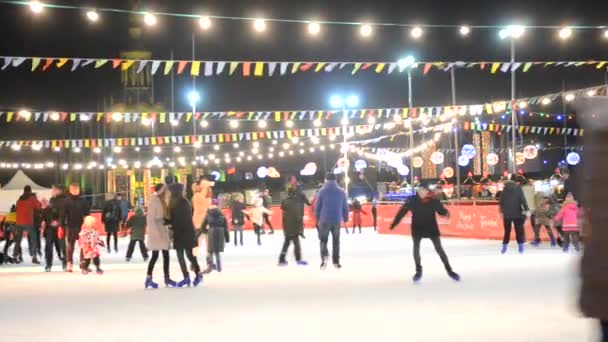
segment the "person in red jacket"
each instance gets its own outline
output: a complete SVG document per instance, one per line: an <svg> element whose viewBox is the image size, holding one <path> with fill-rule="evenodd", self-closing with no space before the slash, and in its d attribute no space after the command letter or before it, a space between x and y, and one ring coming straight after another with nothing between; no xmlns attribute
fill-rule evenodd
<svg viewBox="0 0 608 342"><path fill-rule="evenodd" d="M36 242L38 233L34 227L34 211L41 208L41 204L32 191L30 185L24 187L24 192L19 198L16 203L16 214L15 237L15 241L14 256L19 262L23 262L22 254L21 241L23 236L23 232L27 230L28 237L29 253L32 258L32 263L36 264L40 264L37 257L38 253L36 249L37 244Z"/></svg>

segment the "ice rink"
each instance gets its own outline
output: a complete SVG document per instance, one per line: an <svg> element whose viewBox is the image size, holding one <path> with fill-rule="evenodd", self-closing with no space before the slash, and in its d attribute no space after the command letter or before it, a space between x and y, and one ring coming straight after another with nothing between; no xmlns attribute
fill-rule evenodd
<svg viewBox="0 0 608 342"><path fill-rule="evenodd" d="M446 275L429 241L423 242L424 277L420 284L414 285L411 280L414 270L410 237L377 235L368 229L360 235L342 235L342 269L338 271L330 267L324 272L319 270L318 241L313 231L308 231L303 244L304 257L311 263L306 267L296 267L290 252L288 268L276 267L283 232L263 237L263 247L255 246L253 235L246 235L244 247L235 248L231 243L224 254L225 272L208 275L200 288L144 290L145 266L137 250L131 263L124 262L128 238L121 239L120 254L102 255L102 265L106 272L103 276L60 273L58 265L51 274L42 273L42 267L25 266L0 266L0 341L20 342L47 341L291 341L451 341L484 342L490 341L577 342L597 340L594 322L581 317L577 309L577 256L548 248L528 248L523 256L516 253L515 243L507 255L499 255L499 242L451 239L445 238L444 245L455 270L462 275L462 282L454 283ZM177 281L183 278L173 257L172 278ZM161 282L162 268L158 262L154 280Z"/></svg>

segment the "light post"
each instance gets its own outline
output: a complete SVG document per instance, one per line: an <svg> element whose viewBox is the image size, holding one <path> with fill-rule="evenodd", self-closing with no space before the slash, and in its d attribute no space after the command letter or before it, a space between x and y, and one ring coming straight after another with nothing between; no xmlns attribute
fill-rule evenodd
<svg viewBox="0 0 608 342"><path fill-rule="evenodd" d="M411 70L414 66L416 62L415 58L409 54L407 57L398 60L399 71L402 72L405 70L407 71L408 81L408 111L410 114L409 121L410 133L409 137L410 149L412 149L414 144L413 129L413 122L411 114L413 105L412 85ZM414 176L413 157L414 156L410 155L410 185L413 191L414 185Z"/></svg>
<svg viewBox="0 0 608 342"><path fill-rule="evenodd" d="M200 96L198 92L194 89L192 89L192 90L188 92L187 97L189 103L192 109L192 121L193 135L195 140L197 139L196 134L197 134L196 119L196 106L197 104L200 100ZM194 148L193 151L194 158L196 161L196 148ZM195 141L191 143L195 144Z"/></svg>
<svg viewBox="0 0 608 342"><path fill-rule="evenodd" d="M511 127L512 125L511 134L511 155L510 171L513 175L516 171L516 162L515 158L516 150L516 112L515 108L516 86L516 71L514 67L515 59L515 41L523 36L525 32L525 26L511 25L501 30L499 33L501 39L510 39L510 50L511 58L510 56L511 74Z"/></svg>
<svg viewBox="0 0 608 342"><path fill-rule="evenodd" d="M345 98L341 96L337 95L331 96L329 101L332 108L341 110L343 114L343 117L341 121L343 140L343 158L345 162L344 173L345 193L346 191L347 199L349 193L348 189L349 185L349 170L348 149L349 151L348 142L348 137L346 128L348 125L348 119L347 108L355 108L359 106L359 97L355 95L350 95Z"/></svg>

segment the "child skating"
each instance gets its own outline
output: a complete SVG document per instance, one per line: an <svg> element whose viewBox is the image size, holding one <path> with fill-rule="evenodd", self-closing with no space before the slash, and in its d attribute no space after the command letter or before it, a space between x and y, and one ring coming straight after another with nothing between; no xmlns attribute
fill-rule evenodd
<svg viewBox="0 0 608 342"><path fill-rule="evenodd" d="M82 264L81 266L82 274L87 275L89 272L89 266L92 261L96 268L96 273L100 275L104 273L100 266L100 261L99 254L100 256L99 246L104 246L104 242L100 237L95 227L95 218L91 216L85 217L83 225L79 234L78 244L81 249L82 257Z"/></svg>
<svg viewBox="0 0 608 342"><path fill-rule="evenodd" d="M416 272L413 278L413 282L418 282L422 277L422 269L420 251L420 243L423 238L429 238L432 242L438 255L443 263L449 277L456 281L460 281L460 276L454 272L450 264L447 256L441 244L440 233L436 218L436 214L449 217L449 212L438 199L433 191L429 191L426 186L421 185L416 195L405 201L390 227L391 231L396 227L404 216L410 211L412 212L412 222L411 227L413 243L413 250Z"/></svg>
<svg viewBox="0 0 608 342"><path fill-rule="evenodd" d="M282 215L283 229L285 237L284 243L279 258L278 266L287 266L286 254L292 241L294 245L294 255L297 264L303 266L308 264L306 261L302 260L301 253L300 237L303 233L304 227L303 216L304 218L304 207L306 203L304 197L300 196L296 188L292 186L289 186L288 191L288 197L282 201L281 207L282 211Z"/></svg>
<svg viewBox="0 0 608 342"><path fill-rule="evenodd" d="M207 268L203 273L208 274L215 268L218 272L222 272L221 254L224 250L225 244L229 242L229 234L227 220L219 207L218 209L218 200L214 199L211 206L207 212L206 216L203 222L201 232L207 235Z"/></svg>
<svg viewBox="0 0 608 342"><path fill-rule="evenodd" d="M143 258L146 263L148 259L148 251L144 241L145 237L146 219L143 208L138 206L135 210L134 215L130 217L127 221L126 225L130 230L130 241L127 252L126 257L126 261L130 262L134 251L135 245L138 244Z"/></svg>
<svg viewBox="0 0 608 342"><path fill-rule="evenodd" d="M533 225L534 233L534 240L531 244L534 246L538 246L541 242L540 235L540 231L543 225L546 229L551 242L551 246L553 247L557 245L557 243L552 230L552 220L556 213L549 199L545 197L540 194L537 194L535 200L536 204L534 226Z"/></svg>
<svg viewBox="0 0 608 342"><path fill-rule="evenodd" d="M574 199L573 195L568 193L561 209L555 217L556 220L562 221L562 227L564 239L563 244L563 251L567 253L569 251L570 241L574 246L577 253L580 249L579 245L580 235L580 228L584 219L583 211Z"/></svg>
<svg viewBox="0 0 608 342"><path fill-rule="evenodd" d="M359 232L361 235L362 231L362 216L360 215L367 215L367 213L362 207L361 203L356 199L351 203L350 210L352 211L353 215L353 235L355 232L355 228L357 227L359 228Z"/></svg>

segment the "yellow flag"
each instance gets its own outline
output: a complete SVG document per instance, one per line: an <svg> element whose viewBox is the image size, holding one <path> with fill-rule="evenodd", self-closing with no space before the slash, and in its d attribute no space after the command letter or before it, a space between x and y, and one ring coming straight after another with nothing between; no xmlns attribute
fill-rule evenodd
<svg viewBox="0 0 608 342"><path fill-rule="evenodd" d="M90 146L90 141L89 139L85 139L84 142L84 144L85 148L89 148Z"/></svg>
<svg viewBox="0 0 608 342"><path fill-rule="evenodd" d="M160 123L165 123L166 121L166 113L162 112L158 114L160 114L160 120L159 118Z"/></svg>
<svg viewBox="0 0 608 342"><path fill-rule="evenodd" d="M199 76L200 71L200 67L201 63L200 61L193 61L191 67L191 75L194 76Z"/></svg>
<svg viewBox="0 0 608 342"><path fill-rule="evenodd" d="M274 114L275 120L276 122L280 122L281 120L281 112L277 111Z"/></svg>
<svg viewBox="0 0 608 342"><path fill-rule="evenodd" d="M94 68L99 68L107 63L109 61L106 59L98 59L100 60L96 60Z"/></svg>
<svg viewBox="0 0 608 342"><path fill-rule="evenodd" d="M376 70L375 68L376 73L381 73L385 67L386 63L379 63L376 68Z"/></svg>
<svg viewBox="0 0 608 342"><path fill-rule="evenodd" d="M358 70L359 70L362 65L362 63L355 63L354 66L352 73L353 76Z"/></svg>
<svg viewBox="0 0 608 342"><path fill-rule="evenodd" d="M301 64L301 62L295 62L294 64L293 62L291 73L294 74L297 72Z"/></svg>
<svg viewBox="0 0 608 342"><path fill-rule="evenodd" d="M67 58L60 58L58 62L57 63L57 68L61 68L63 66L67 63L69 59Z"/></svg>
<svg viewBox="0 0 608 342"><path fill-rule="evenodd" d="M233 74L238 66L240 64L237 62L231 62L229 68L229 75L233 75Z"/></svg>
<svg viewBox="0 0 608 342"><path fill-rule="evenodd" d="M174 64L174 61L166 61L165 64L164 71L164 75L168 75L171 71Z"/></svg>
<svg viewBox="0 0 608 342"><path fill-rule="evenodd" d="M318 72L322 70L324 66L328 63L324 62L320 62L322 63L318 63L315 69L315 72Z"/></svg>
<svg viewBox="0 0 608 342"><path fill-rule="evenodd" d="M493 63L492 65L491 72L492 74L496 73L501 64L502 63Z"/></svg>
<svg viewBox="0 0 608 342"><path fill-rule="evenodd" d="M135 62L135 60L127 60L123 62L121 66L122 71L127 71Z"/></svg>
<svg viewBox="0 0 608 342"><path fill-rule="evenodd" d="M36 69L39 65L41 61L41 58L35 57L32 60L32 66L31 71L35 71Z"/></svg>
<svg viewBox="0 0 608 342"><path fill-rule="evenodd" d="M262 77L263 76L264 68L264 63L262 62L256 62L254 72L254 76L258 77Z"/></svg>
<svg viewBox="0 0 608 342"><path fill-rule="evenodd" d="M191 112L187 112L186 115L186 122L190 122L191 118L192 120L193 113Z"/></svg>
<svg viewBox="0 0 608 342"><path fill-rule="evenodd" d="M600 62L596 67L597 69L601 69L603 67L608 63L606 62Z"/></svg>
<svg viewBox="0 0 608 342"><path fill-rule="evenodd" d="M486 109L486 113L489 114L493 114L493 108L491 104L487 104L485 105Z"/></svg>
<svg viewBox="0 0 608 342"><path fill-rule="evenodd" d="M523 72L526 72L532 67L533 63L531 62L529 62L525 64L523 68Z"/></svg>
<svg viewBox="0 0 608 342"><path fill-rule="evenodd" d="M222 134L218 134L218 141L219 143L223 143L224 141L224 135Z"/></svg>

